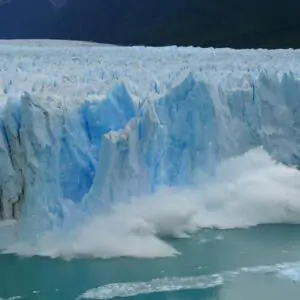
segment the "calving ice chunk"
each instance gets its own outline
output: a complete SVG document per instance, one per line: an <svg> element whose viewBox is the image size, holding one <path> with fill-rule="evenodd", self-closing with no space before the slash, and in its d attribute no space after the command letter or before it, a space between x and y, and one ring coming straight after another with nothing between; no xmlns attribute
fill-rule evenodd
<svg viewBox="0 0 300 300"><path fill-rule="evenodd" d="M300 142L300 63L300 51L282 50L275 51L186 48L169 47L159 48L105 46L72 42L46 41L0 41L1 134L0 140L0 219L20 219L23 229L43 232L64 223L67 205L80 206L82 210L93 213L108 209L112 203L123 202L139 195L151 193L163 186L185 186L193 183L196 171L214 175L218 163L224 159L242 154L255 147L262 146L277 161L292 165L299 164Z"/></svg>

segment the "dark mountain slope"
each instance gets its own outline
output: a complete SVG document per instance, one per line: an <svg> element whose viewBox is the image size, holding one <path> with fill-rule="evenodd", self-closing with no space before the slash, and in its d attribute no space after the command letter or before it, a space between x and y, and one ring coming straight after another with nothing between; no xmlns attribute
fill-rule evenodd
<svg viewBox="0 0 300 300"><path fill-rule="evenodd" d="M45 38L50 35L50 33L53 29L54 20L57 18L56 13L58 12L49 1L41 0L10 0L10 2L6 4L0 5L0 38L15 38L19 39L36 38Z"/></svg>
<svg viewBox="0 0 300 300"><path fill-rule="evenodd" d="M127 44L131 42L142 33L152 29L150 28L159 22L159 19L167 19L171 11L176 8L176 0L174 2L171 9L168 5L169 1L129 0L87 0L84 5L82 0L73 0L70 4L64 7L61 11L60 16L55 25L53 35L59 34L60 38L65 38L97 41L107 43Z"/></svg>
<svg viewBox="0 0 300 300"><path fill-rule="evenodd" d="M266 47L271 48L300 48L300 0L253 0L249 1L233 0L106 0L70 0L59 10L55 9L45 0L13 0L11 4L0 6L0 37L7 36L13 38L46 38L83 40L126 45L139 44L160 46L167 45L185 45L248 48ZM2 19L1 9L10 6L10 18ZM13 3L20 6L22 1L23 9L18 8L18 13L13 13ZM21 22L19 18L27 20Z"/></svg>

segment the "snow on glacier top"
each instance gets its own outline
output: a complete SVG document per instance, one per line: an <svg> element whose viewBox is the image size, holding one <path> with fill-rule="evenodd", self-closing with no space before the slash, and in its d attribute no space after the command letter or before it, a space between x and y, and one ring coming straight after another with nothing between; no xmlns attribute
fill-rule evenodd
<svg viewBox="0 0 300 300"><path fill-rule="evenodd" d="M118 82L123 82L133 98L138 101L145 99L155 99L182 81L191 72L195 78L200 78L208 84L213 81L214 85L222 82L223 86L233 81L241 80L241 85L245 84L243 78L249 79L249 76L255 76L265 69L280 74L292 71L296 77L300 69L300 50L242 50L184 47L169 46L171 47L158 48L137 46L133 47L117 47L113 45L105 45L73 41L23 40L8 41L3 39L0 43L0 94L15 95L25 92L42 95L58 95L68 101L80 103L90 97L100 99Z"/></svg>

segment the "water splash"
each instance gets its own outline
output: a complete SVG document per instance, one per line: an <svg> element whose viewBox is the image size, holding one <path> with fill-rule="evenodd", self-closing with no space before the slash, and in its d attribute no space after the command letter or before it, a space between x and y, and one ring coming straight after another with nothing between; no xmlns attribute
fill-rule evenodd
<svg viewBox="0 0 300 300"><path fill-rule="evenodd" d="M181 254L165 241L165 237L185 238L203 228L217 228L222 229L250 227L260 224L268 224L283 223L296 224L300 223L300 173L297 169L275 162L261 147L250 151L241 156L230 159L221 163L214 176L198 175L195 186L184 188L165 188L152 195L132 199L128 202L115 204L109 210L99 215L86 215L78 222L82 213L78 207L66 207L69 212L69 216L62 227L50 232L42 237L34 244L18 243L6 248L4 252L29 256L36 255L55 257L63 257L69 259L77 257L93 257L108 258L121 256L151 258L172 256Z"/></svg>

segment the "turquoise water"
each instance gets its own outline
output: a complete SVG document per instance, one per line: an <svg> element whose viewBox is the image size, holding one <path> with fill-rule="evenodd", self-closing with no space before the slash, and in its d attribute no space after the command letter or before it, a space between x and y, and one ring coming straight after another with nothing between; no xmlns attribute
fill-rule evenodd
<svg viewBox="0 0 300 300"><path fill-rule="evenodd" d="M82 298L103 299L129 297L136 300L169 299L243 300L261 299L265 300L300 299L300 226L291 226L275 225L273 226L260 226L255 228L223 231L219 230L203 230L191 238L169 241L173 246L183 254L176 257L146 260L125 258L107 260L95 259L81 259L69 261L37 257L23 258L12 255L0 255L0 298L6 299L19 296L25 299L68 300Z"/></svg>

